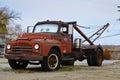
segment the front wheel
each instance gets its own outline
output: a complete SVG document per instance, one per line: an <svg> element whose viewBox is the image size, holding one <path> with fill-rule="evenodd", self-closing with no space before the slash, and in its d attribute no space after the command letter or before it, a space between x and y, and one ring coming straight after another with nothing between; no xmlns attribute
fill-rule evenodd
<svg viewBox="0 0 120 80"><path fill-rule="evenodd" d="M16 69L23 69L27 67L28 63L28 61L22 61L24 60L19 61L15 60L10 60L9 58L8 62L11 68Z"/></svg>
<svg viewBox="0 0 120 80"><path fill-rule="evenodd" d="M48 57L44 57L44 59L41 64L42 66L43 71L54 71L59 69L60 67L60 58L59 51L58 51L55 49L51 49L49 53L49 56Z"/></svg>

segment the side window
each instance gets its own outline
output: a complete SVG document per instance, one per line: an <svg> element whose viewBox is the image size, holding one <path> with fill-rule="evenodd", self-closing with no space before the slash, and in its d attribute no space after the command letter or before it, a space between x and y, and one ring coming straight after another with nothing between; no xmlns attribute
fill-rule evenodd
<svg viewBox="0 0 120 80"><path fill-rule="evenodd" d="M61 27L61 28L60 32L63 33L68 33L68 31L67 27Z"/></svg>

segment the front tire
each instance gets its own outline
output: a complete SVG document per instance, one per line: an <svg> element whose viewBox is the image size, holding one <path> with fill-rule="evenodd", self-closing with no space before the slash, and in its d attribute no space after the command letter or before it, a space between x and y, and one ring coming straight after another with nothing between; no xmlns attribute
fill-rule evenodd
<svg viewBox="0 0 120 80"><path fill-rule="evenodd" d="M49 53L49 56L48 57L44 57L44 59L41 64L43 71L55 71L59 69L60 68L60 64L61 60L59 59L61 59L59 53L60 52L55 49L51 49Z"/></svg>
<svg viewBox="0 0 120 80"><path fill-rule="evenodd" d="M21 60L23 61L11 60L9 58L8 62L11 68L14 69L23 69L27 67L28 63L28 61L25 61Z"/></svg>

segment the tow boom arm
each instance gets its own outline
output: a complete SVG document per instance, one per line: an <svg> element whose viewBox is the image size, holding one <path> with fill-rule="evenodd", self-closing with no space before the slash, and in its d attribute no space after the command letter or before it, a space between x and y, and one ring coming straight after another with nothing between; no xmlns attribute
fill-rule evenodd
<svg viewBox="0 0 120 80"><path fill-rule="evenodd" d="M90 39L94 36L97 35L97 36L92 42L96 41L102 34L108 27L110 24L108 22L107 24L102 27L102 28L97 31L92 35L88 38ZM83 42L84 43L86 40L83 41Z"/></svg>
<svg viewBox="0 0 120 80"><path fill-rule="evenodd" d="M91 45L95 45L94 44L93 42L98 39L107 28L109 25L109 23L108 23L105 25L91 36L89 38L78 28L76 23L78 22L66 22L69 24L73 24L74 29L81 35L82 35L82 36L85 40L84 39L83 44L85 41L89 41L87 42ZM97 35L97 36L93 41L89 40L94 36Z"/></svg>

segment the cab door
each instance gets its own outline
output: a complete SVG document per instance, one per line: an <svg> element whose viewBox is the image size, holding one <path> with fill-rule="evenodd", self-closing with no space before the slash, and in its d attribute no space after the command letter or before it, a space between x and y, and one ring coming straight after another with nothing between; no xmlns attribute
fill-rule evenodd
<svg viewBox="0 0 120 80"><path fill-rule="evenodd" d="M67 54L71 53L72 47L72 42L71 37L68 33L68 31L67 27L61 27L60 33L62 46L62 50L63 52L61 53L66 54Z"/></svg>

